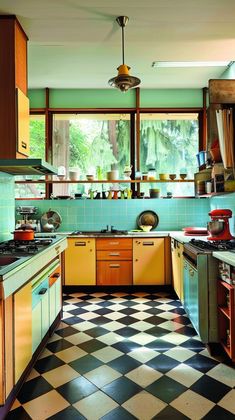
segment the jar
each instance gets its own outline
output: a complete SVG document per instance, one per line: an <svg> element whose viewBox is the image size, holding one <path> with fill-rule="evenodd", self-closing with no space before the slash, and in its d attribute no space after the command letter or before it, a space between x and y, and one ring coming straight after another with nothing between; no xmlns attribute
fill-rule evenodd
<svg viewBox="0 0 235 420"><path fill-rule="evenodd" d="M141 171L136 171L135 175L135 179L137 180L141 180L142 175Z"/></svg>
<svg viewBox="0 0 235 420"><path fill-rule="evenodd" d="M143 172L142 177L143 180L148 180L148 172Z"/></svg>
<svg viewBox="0 0 235 420"><path fill-rule="evenodd" d="M199 195L205 194L205 181L197 181L196 184L196 193Z"/></svg>
<svg viewBox="0 0 235 420"><path fill-rule="evenodd" d="M156 178L156 172L155 168L152 168L148 170L148 179L149 181L157 179Z"/></svg>

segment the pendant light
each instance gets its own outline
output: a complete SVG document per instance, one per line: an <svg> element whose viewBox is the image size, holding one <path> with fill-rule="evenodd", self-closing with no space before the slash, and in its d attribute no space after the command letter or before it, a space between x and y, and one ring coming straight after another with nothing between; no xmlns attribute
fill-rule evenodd
<svg viewBox="0 0 235 420"><path fill-rule="evenodd" d="M122 63L117 69L119 74L115 77L111 78L108 82L111 86L119 89L123 92L127 91L131 88L135 87L139 85L141 81L139 78L129 75L129 73L130 67L125 64L124 51L124 28L127 24L129 20L130 19L126 16L120 16L116 18L117 23L118 23L122 30Z"/></svg>

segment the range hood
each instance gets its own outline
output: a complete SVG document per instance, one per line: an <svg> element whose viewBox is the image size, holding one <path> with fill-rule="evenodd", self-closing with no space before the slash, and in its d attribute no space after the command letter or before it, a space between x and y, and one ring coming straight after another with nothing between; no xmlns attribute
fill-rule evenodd
<svg viewBox="0 0 235 420"><path fill-rule="evenodd" d="M38 158L33 159L29 159L0 159L0 171L10 174L15 175L42 175L57 174L57 168L51 165L43 160Z"/></svg>

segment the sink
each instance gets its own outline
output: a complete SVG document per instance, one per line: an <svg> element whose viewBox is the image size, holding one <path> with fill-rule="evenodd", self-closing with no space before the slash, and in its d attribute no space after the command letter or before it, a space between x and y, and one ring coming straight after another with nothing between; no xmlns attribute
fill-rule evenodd
<svg viewBox="0 0 235 420"><path fill-rule="evenodd" d="M89 235L102 236L119 235L127 235L128 233L127 231L123 230L104 231L100 230L97 230L95 231L75 231L70 234L71 235Z"/></svg>
<svg viewBox="0 0 235 420"><path fill-rule="evenodd" d="M5 255L0 255L0 267L2 266L6 266L11 264L19 260L19 257L14 257L10 255L11 256Z"/></svg>

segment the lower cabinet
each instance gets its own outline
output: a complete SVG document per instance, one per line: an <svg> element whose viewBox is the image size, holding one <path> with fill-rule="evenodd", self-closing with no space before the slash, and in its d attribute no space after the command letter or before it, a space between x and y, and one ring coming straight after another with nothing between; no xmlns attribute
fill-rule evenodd
<svg viewBox="0 0 235 420"><path fill-rule="evenodd" d="M183 300L183 244L179 242L172 238L171 241L171 247L172 269L172 274L173 286L175 291L179 298L179 299Z"/></svg>
<svg viewBox="0 0 235 420"><path fill-rule="evenodd" d="M14 383L16 383L27 366L30 361L32 354L32 302L31 287L31 283L28 283L18 291L14 295L13 299L14 317Z"/></svg>
<svg viewBox="0 0 235 420"><path fill-rule="evenodd" d="M96 256L97 260L97 285L131 285L133 276L132 273L132 238L118 238L103 238L97 239L96 246L97 252Z"/></svg>
<svg viewBox="0 0 235 420"><path fill-rule="evenodd" d="M96 285L96 263L95 242L95 238L68 238L68 247L65 252L65 285Z"/></svg>
<svg viewBox="0 0 235 420"><path fill-rule="evenodd" d="M62 302L61 297L62 296L61 289L61 281L60 268L57 268L51 275L49 278L49 297L50 305L49 318L50 324L51 326L56 317L61 310L62 306Z"/></svg>
<svg viewBox="0 0 235 420"><path fill-rule="evenodd" d="M138 285L165 285L165 251L164 238L153 238L149 239L138 238L133 240L133 284Z"/></svg>
<svg viewBox="0 0 235 420"><path fill-rule="evenodd" d="M36 350L48 330L50 325L49 316L49 285L48 276L42 278L33 286L32 293L32 354Z"/></svg>

